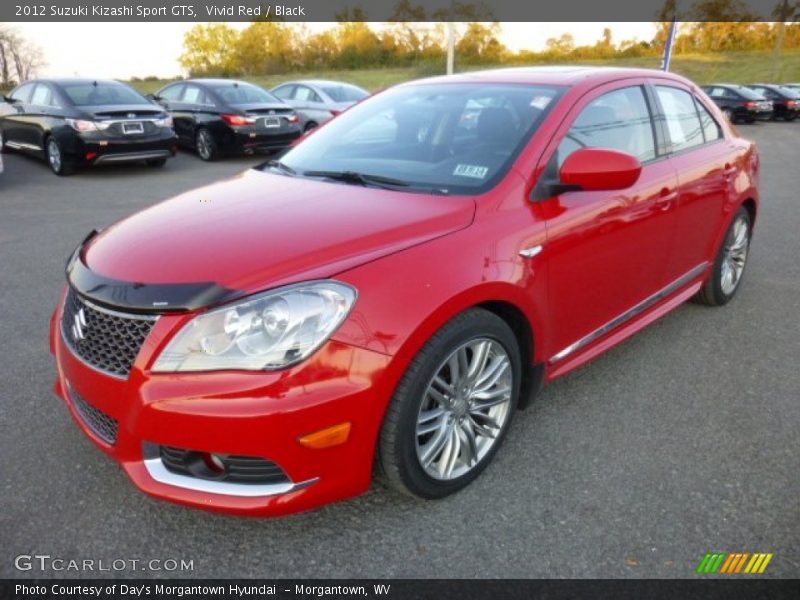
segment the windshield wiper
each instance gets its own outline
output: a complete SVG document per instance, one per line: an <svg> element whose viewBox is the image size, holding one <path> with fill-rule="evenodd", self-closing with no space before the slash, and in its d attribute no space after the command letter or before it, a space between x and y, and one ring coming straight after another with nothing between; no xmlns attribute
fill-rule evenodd
<svg viewBox="0 0 800 600"><path fill-rule="evenodd" d="M270 160L265 164L269 167L279 170L288 175L292 176L296 176L297 172L291 167L279 160Z"/></svg>
<svg viewBox="0 0 800 600"><path fill-rule="evenodd" d="M305 171L303 175L309 177L315 177L331 179L348 183L353 183L363 185L376 185L389 188L396 187L406 187L410 186L409 182L397 179L375 175L365 174L353 171L334 171L313 170Z"/></svg>

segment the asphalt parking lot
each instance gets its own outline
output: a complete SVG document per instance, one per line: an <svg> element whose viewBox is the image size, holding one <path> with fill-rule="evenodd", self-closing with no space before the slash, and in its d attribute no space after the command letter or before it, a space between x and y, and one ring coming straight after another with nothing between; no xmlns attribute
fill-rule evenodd
<svg viewBox="0 0 800 600"><path fill-rule="evenodd" d="M774 552L766 577L800 577L800 210L797 158L800 153L800 123L770 123L740 127L743 135L759 141L763 164L762 206L743 287L734 302L722 309L686 305L588 366L546 388L533 407L519 414L502 450L485 474L463 492L438 503L409 500L376 486L363 497L283 519L257 520L211 514L149 499L134 488L122 471L83 436L52 391L55 367L47 346L49 318L63 283L64 259L87 232L171 195L238 172L262 159L235 159L206 165L185 152L161 170L132 166L98 169L67 178L54 177L43 163L15 155L4 155L6 171L0 178L0 469L0 577L77 576L75 572L16 571L13 557L22 554L44 554L67 559L192 559L195 570L171 575L202 577L690 577L706 552ZM171 573L130 570L96 575L163 576Z"/></svg>

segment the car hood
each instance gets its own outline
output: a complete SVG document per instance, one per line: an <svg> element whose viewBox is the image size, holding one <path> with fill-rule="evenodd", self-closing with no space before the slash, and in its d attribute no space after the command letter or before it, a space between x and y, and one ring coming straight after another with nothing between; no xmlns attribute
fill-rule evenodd
<svg viewBox="0 0 800 600"><path fill-rule="evenodd" d="M305 179L250 170L232 179L190 191L138 213L106 229L90 240L79 254L81 266L98 277L139 286L210 283L229 290L252 292L288 283L331 276L364 263L463 228L471 224L476 206L472 198L417 194Z"/></svg>

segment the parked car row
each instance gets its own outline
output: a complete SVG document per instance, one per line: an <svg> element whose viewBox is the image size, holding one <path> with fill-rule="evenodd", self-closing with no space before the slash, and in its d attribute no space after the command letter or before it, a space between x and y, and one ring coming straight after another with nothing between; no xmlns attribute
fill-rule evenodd
<svg viewBox="0 0 800 600"><path fill-rule="evenodd" d="M101 164L141 161L153 167L163 166L179 146L194 150L202 160L210 161L231 154L280 151L304 133L325 122L368 95L366 91L349 84L327 81L290 82L275 88L275 94L247 82L224 79L195 79L175 82L146 97L129 86L114 80L70 79L37 79L22 84L9 93L0 104L0 151L13 150L44 159L56 175L68 175L77 168Z"/></svg>
<svg viewBox="0 0 800 600"><path fill-rule="evenodd" d="M718 84L702 86L711 99L716 103L731 122L741 121L751 123L760 120L773 120L782 119L788 121L794 121L800 114L800 84L752 84L748 85Z"/></svg>

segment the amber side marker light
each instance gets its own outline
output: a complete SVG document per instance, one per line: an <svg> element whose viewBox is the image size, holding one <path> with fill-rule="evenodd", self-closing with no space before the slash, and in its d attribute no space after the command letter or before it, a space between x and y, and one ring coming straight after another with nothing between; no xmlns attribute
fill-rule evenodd
<svg viewBox="0 0 800 600"><path fill-rule="evenodd" d="M298 442L303 446L314 449L321 449L335 446L343 444L348 440L351 427L351 422L346 422L311 433L298 438Z"/></svg>

